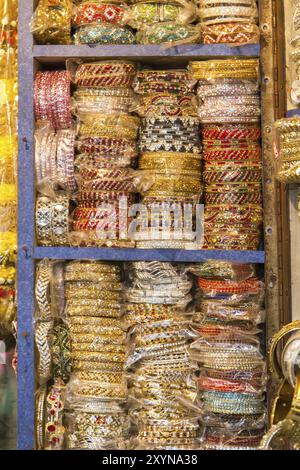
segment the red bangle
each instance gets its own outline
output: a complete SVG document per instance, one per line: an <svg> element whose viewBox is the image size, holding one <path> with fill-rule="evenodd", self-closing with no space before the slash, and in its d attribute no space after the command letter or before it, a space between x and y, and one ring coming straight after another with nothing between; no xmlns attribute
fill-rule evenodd
<svg viewBox="0 0 300 470"><path fill-rule="evenodd" d="M243 281L216 281L208 279L202 278L197 278L198 285L202 291L208 293L212 292L221 293L231 294L248 293L255 293L259 291L263 287L263 283L256 278Z"/></svg>
<svg viewBox="0 0 300 470"><path fill-rule="evenodd" d="M110 230L115 230L118 234L120 230L126 230L128 227L128 222L126 218L126 223L120 226L118 220L113 219L111 220L107 219L102 221L103 220L95 220L97 221L89 220L85 220L80 220L72 222L72 226L74 231L101 231L106 232Z"/></svg>
<svg viewBox="0 0 300 470"><path fill-rule="evenodd" d="M253 393L253 386L246 382L231 381L207 377L205 376L200 376L198 382L198 386L200 390L226 392L252 393Z"/></svg>
<svg viewBox="0 0 300 470"><path fill-rule="evenodd" d="M202 131L202 136L204 141L207 140L244 141L253 141L261 139L261 129L256 127L246 127L234 126L230 127L220 126L212 125L214 126L204 125Z"/></svg>
<svg viewBox="0 0 300 470"><path fill-rule="evenodd" d="M233 149L235 148L216 150L204 150L203 157L204 161L221 161L232 160L239 161L250 160L261 161L261 147L255 147L253 148L249 147L246 149Z"/></svg>
<svg viewBox="0 0 300 470"><path fill-rule="evenodd" d="M124 8L118 5L107 3L106 5L105 3L101 4L91 1L80 5L76 8L75 13L72 19L72 22L75 27L96 22L97 23L102 22L116 24L121 23L125 12Z"/></svg>
<svg viewBox="0 0 300 470"><path fill-rule="evenodd" d="M120 214L119 205L115 204L112 209L111 207L106 209L101 207L95 208L85 208L77 207L74 211L73 216L73 220L88 219L98 219L100 220L113 214L119 215Z"/></svg>
<svg viewBox="0 0 300 470"><path fill-rule="evenodd" d="M119 202L120 198L126 197L128 201L134 201L134 196L130 193L122 191L100 192L102 191L79 191L77 195L77 199L79 206L84 207L91 207L96 208L102 203L106 203Z"/></svg>

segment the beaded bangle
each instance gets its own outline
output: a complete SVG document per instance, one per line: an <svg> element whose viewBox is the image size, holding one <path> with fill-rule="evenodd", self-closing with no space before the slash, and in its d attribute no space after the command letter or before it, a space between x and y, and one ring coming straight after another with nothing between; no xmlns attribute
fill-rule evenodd
<svg viewBox="0 0 300 470"><path fill-rule="evenodd" d="M242 170L238 169L233 170L231 169L221 171L217 171L205 170L203 174L203 178L206 183L211 183L234 182L257 182L261 181L262 177L262 173L260 169L257 170L253 169L246 169Z"/></svg>
<svg viewBox="0 0 300 470"><path fill-rule="evenodd" d="M179 95L168 93L161 93L157 94L153 94L142 96L139 104L138 111L140 115L149 117L151 116L164 115L172 117L191 116L197 116L197 112L194 100L195 100L194 95Z"/></svg>
<svg viewBox="0 0 300 470"><path fill-rule="evenodd" d="M203 292L214 292L230 294L238 294L246 292L251 293L256 293L263 288L263 283L256 278L243 281L218 281L210 280L202 278L198 278L198 285Z"/></svg>
<svg viewBox="0 0 300 470"><path fill-rule="evenodd" d="M140 25L144 23L150 24L155 23L176 21L181 24L192 23L196 18L196 13L193 5L187 4L183 6L179 4L150 3L144 2L139 2L132 6L129 14L128 15L128 22L133 28L139 29Z"/></svg>

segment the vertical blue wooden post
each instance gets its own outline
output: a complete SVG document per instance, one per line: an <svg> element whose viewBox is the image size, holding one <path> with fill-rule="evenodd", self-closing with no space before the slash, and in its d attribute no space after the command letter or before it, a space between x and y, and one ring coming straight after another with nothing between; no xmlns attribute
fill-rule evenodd
<svg viewBox="0 0 300 470"><path fill-rule="evenodd" d="M34 346L33 323L34 301L34 268L33 255L34 233L34 170L33 133L34 129L33 102L33 67L31 35L29 33L29 22L32 14L33 6L32 0L19 0L19 69L19 144L18 167L18 292L18 400L17 423L17 441L18 449L34 449Z"/></svg>

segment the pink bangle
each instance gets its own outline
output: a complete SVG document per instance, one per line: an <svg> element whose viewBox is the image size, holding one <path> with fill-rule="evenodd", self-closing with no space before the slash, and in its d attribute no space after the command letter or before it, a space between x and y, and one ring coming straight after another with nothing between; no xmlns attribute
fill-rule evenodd
<svg viewBox="0 0 300 470"><path fill-rule="evenodd" d="M55 130L72 128L73 123L71 111L70 84L70 79L68 71L55 71L53 72L38 72L36 76L34 90L34 104L35 116L37 121L49 121Z"/></svg>

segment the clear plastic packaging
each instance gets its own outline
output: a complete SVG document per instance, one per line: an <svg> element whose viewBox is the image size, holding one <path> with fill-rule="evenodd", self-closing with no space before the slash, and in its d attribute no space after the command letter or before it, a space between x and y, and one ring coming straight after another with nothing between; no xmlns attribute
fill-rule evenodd
<svg viewBox="0 0 300 470"><path fill-rule="evenodd" d="M66 63L67 70L70 72L71 78L77 87L108 88L106 89L125 88L123 89L132 88L133 82L137 72L137 67L135 63L127 61L117 60L83 63L79 61L75 61L70 59Z"/></svg>
<svg viewBox="0 0 300 470"><path fill-rule="evenodd" d="M70 44L71 40L71 21L73 5L72 0L39 0L38 4L31 21L30 26L30 30L33 34L36 41L40 44Z"/></svg>

